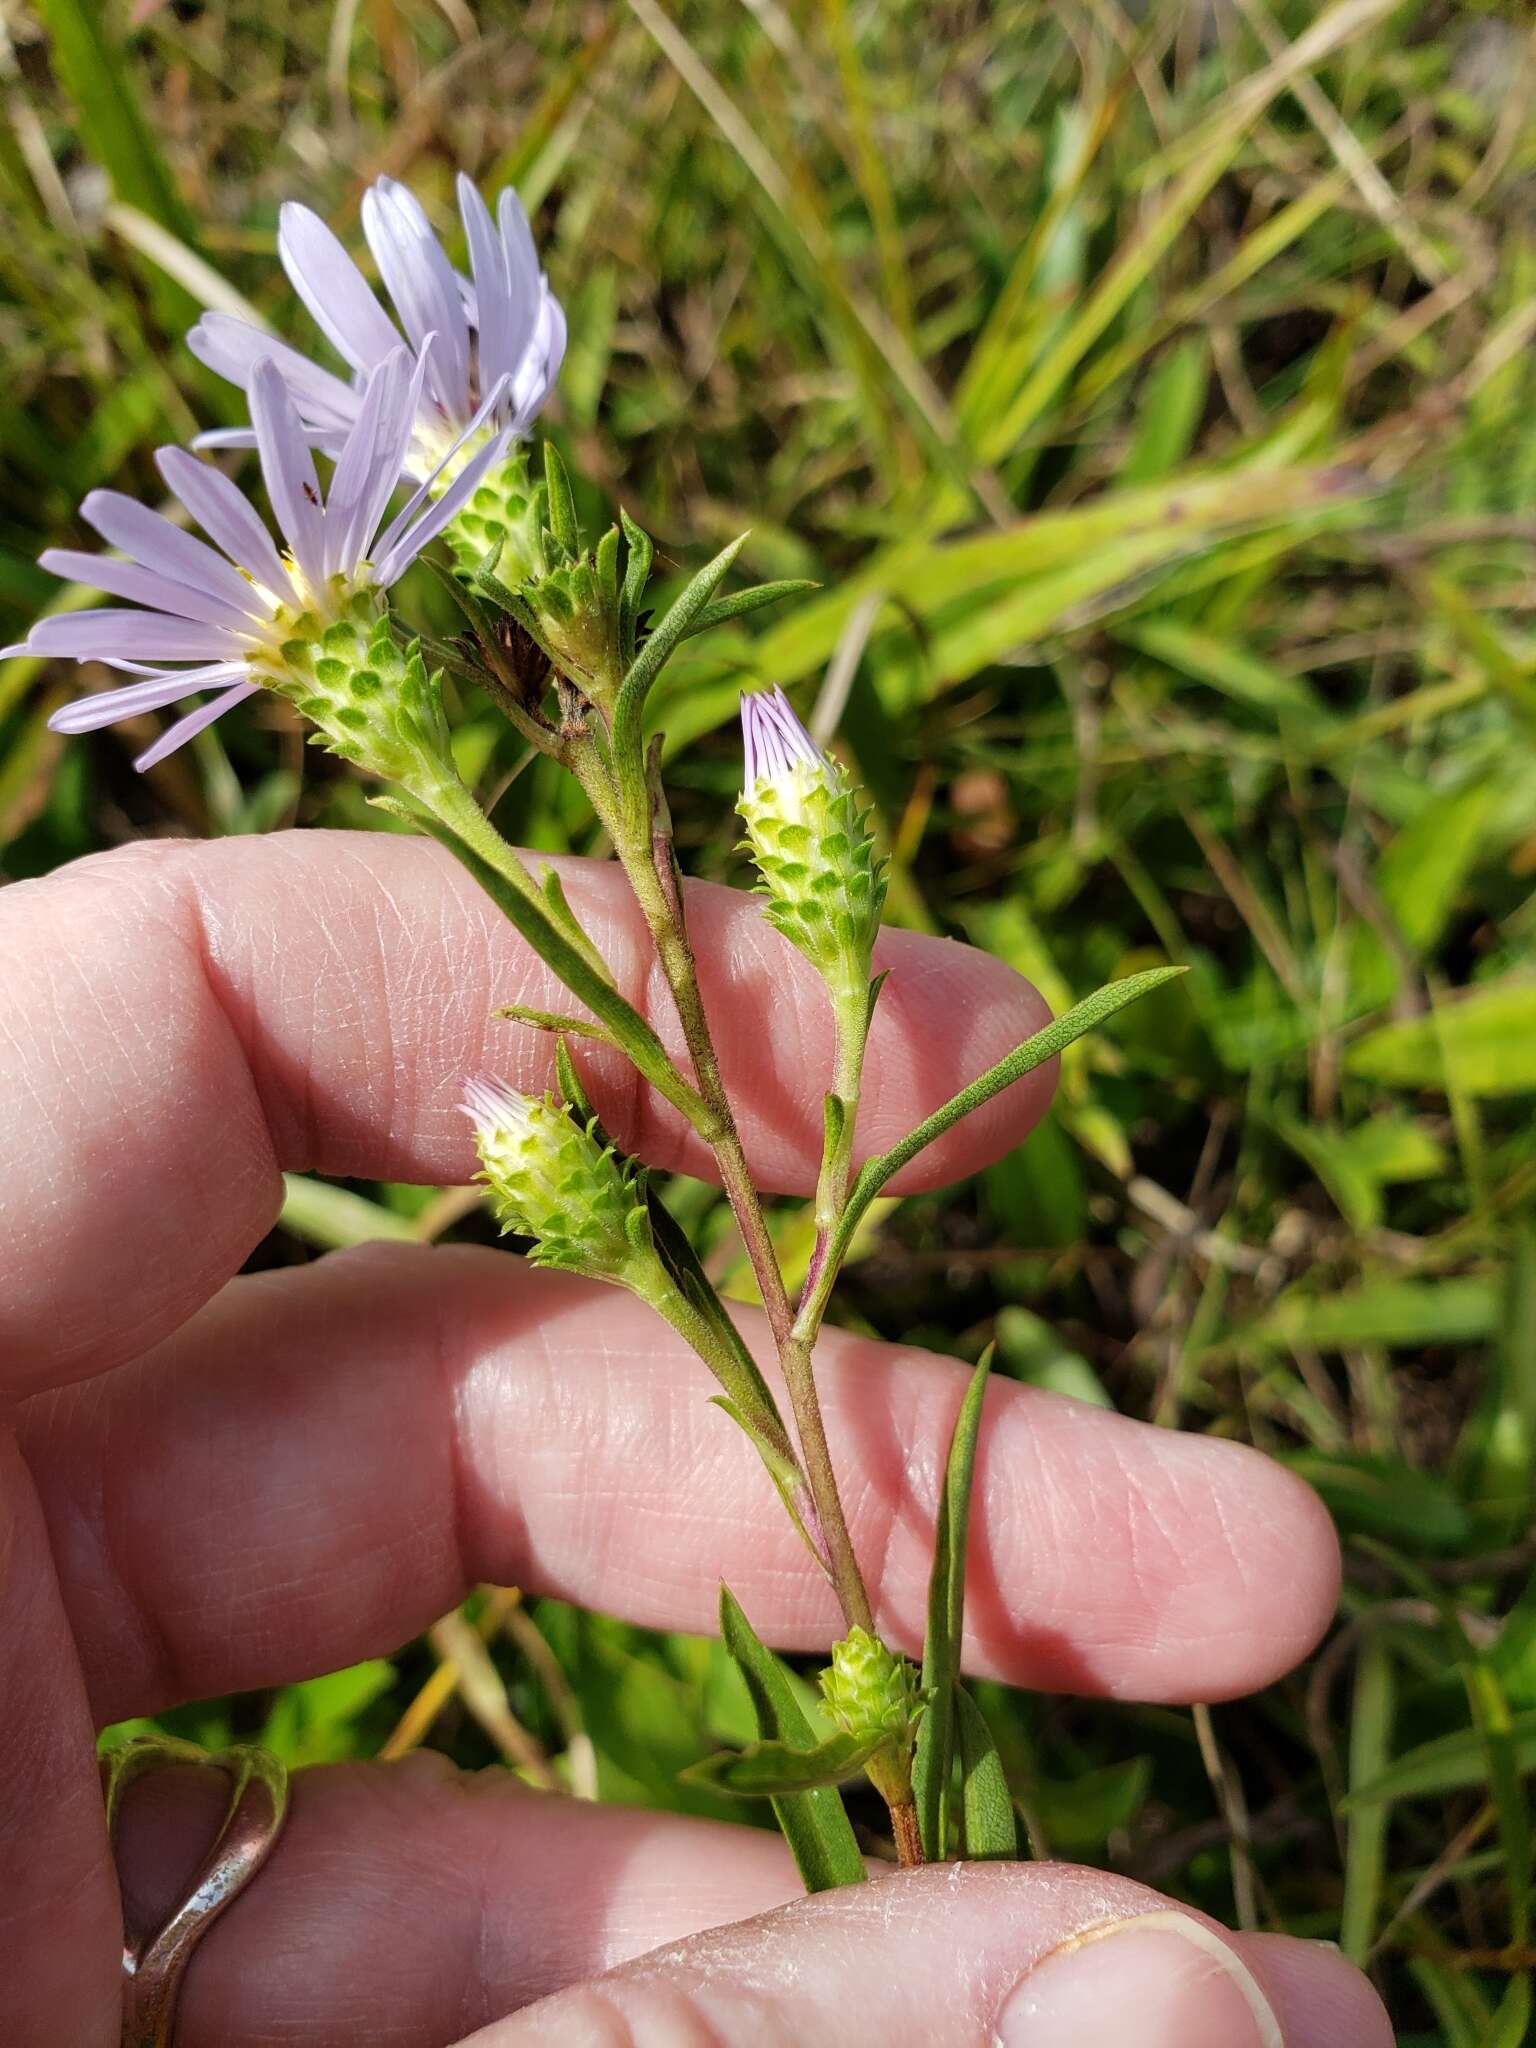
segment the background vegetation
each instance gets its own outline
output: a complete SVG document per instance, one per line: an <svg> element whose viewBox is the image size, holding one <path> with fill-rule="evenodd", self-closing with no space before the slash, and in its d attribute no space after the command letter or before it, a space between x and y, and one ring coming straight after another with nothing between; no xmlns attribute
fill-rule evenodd
<svg viewBox="0 0 1536 2048"><path fill-rule="evenodd" d="M1526 1773L1536 1765L1536 1609L1529 1528L1536 1438L1536 636L1536 44L1522 0L1230 0L989 5L982 0L289 0L47 0L2 11L0 638L59 596L32 560L97 483L156 495L148 449L234 412L179 340L196 307L238 294L298 332L271 246L278 202L303 195L351 235L361 187L381 171L407 179L446 223L454 169L521 190L574 333L553 426L579 468L657 533L680 571L750 523L745 569L827 585L764 631L699 640L663 702L691 866L732 876L733 700L744 675L784 681L846 735L892 851L896 918L987 945L1033 976L1055 1004L1164 954L1194 972L1068 1057L1055 1114L1023 1150L970 1184L885 1210L839 1296L843 1320L970 1357L992 1336L1008 1372L1164 1423L1251 1440L1309 1474L1350 1539L1341 1622L1313 1664L1261 1697L1205 1715L983 1692L1036 1848L1118 1867L1240 1923L1336 1939L1379 1974L1407 2042L1478 2048L1527 2038L1532 1861ZM672 1775L744 1721L716 1648L489 1591L392 1662L174 1717L209 1740L239 1726L303 1760L432 1744L617 1798L707 1808ZM62 746L43 724L74 678L21 660L0 669L0 862L14 879L137 834L247 832L297 820L390 828L265 697L140 781L133 732ZM296 1182L267 1264L362 1236L484 1232L461 1196ZM594 847L579 801L538 764L506 787L498 819L537 847ZM512 735L466 701L463 760L491 788L518 766ZM715 1196L681 1184L675 1196L741 1281Z"/></svg>

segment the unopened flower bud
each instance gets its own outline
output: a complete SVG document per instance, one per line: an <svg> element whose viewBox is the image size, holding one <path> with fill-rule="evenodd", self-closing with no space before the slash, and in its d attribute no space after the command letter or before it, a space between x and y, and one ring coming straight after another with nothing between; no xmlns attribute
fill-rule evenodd
<svg viewBox="0 0 1536 2048"><path fill-rule="evenodd" d="M644 1200L631 1170L595 1132L550 1098L520 1094L494 1081L479 1079L467 1082L463 1109L473 1122L483 1178L504 1231L533 1238L532 1262L618 1282L647 1295L660 1271Z"/></svg>
<svg viewBox="0 0 1536 2048"><path fill-rule="evenodd" d="M833 1647L831 1667L821 1674L820 1683L827 1710L839 1729L863 1741L889 1740L905 1748L911 1742L923 1702L916 1669L860 1626Z"/></svg>
<svg viewBox="0 0 1536 2048"><path fill-rule="evenodd" d="M867 828L868 818L840 766L822 753L796 717L781 689L743 697L744 785L739 807L767 902L765 916L842 994L862 990L869 978L869 962L885 896L885 872Z"/></svg>

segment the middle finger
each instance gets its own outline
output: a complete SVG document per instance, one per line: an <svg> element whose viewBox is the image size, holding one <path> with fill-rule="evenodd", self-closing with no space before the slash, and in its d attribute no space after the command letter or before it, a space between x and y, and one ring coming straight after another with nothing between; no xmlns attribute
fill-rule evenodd
<svg viewBox="0 0 1536 2048"><path fill-rule="evenodd" d="M839 1631L833 1598L801 1548L746 1438L706 1400L712 1384L694 1356L647 1307L616 1291L482 1249L372 1246L301 1269L238 1279L173 1338L112 1378L36 1397L22 1409L22 1439L53 1534L61 1583L99 1719L154 1711L175 1701L288 1681L397 1647L481 1580L518 1584L661 1627L711 1631L723 1576L766 1638L784 1647L823 1648ZM1339 1564L1331 1525L1311 1490L1248 1448L1156 1429L1008 1381L990 1389L979 1457L967 1612L969 1668L1029 1686L1159 1700L1216 1699L1249 1690L1288 1669L1312 1644L1333 1608ZM817 1351L829 1435L882 1629L902 1649L920 1643L939 1468L965 1378L955 1361L830 1330ZM760 1316L742 1326L771 1378L771 1349Z"/></svg>

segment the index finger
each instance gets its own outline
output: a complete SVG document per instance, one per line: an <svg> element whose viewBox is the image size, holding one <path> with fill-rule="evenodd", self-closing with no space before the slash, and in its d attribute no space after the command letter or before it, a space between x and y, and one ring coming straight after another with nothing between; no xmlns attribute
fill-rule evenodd
<svg viewBox="0 0 1536 2048"><path fill-rule="evenodd" d="M86 1375L137 1354L176 1326L233 1274L278 1216L283 1169L437 1183L465 1182L477 1165L458 1103L463 1076L487 1067L526 1089L549 1084L552 1052L545 1037L489 1015L501 1003L560 1010L572 1000L456 865L434 845L393 835L305 831L251 839L143 844L92 859L0 895L0 1100L6 1104L10 1156L0 1184L0 1369L13 1393ZM765 1190L804 1191L814 1183L833 1046L827 997L810 967L765 923L751 894L695 883L688 901L702 987L754 1174ZM889 1144L1047 1019L1040 997L1002 963L949 941L887 930L875 965L892 970L876 1014L858 1134L861 1156ZM568 892L627 993L682 1061L681 1034L643 924L615 865L575 860L559 863ZM618 1142L656 1165L707 1174L708 1153L614 1052L595 1046L581 1057L596 1102ZM1050 1096L1049 1068L1020 1081L926 1153L895 1187L935 1186L989 1162L1023 1138Z"/></svg>

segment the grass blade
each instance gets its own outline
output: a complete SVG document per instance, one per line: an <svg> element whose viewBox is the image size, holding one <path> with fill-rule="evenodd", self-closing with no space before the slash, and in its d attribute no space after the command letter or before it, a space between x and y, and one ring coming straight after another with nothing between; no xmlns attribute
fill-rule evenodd
<svg viewBox="0 0 1536 2048"><path fill-rule="evenodd" d="M1390 1817L1390 1806L1385 1802L1359 1806L1350 1814L1347 1825L1340 1944L1348 1958L1363 1967L1370 1953L1379 1916L1385 1870L1386 1835ZM1356 1668L1349 1751L1351 1786L1377 1779L1390 1752L1394 1689L1390 1650L1373 1631L1365 1636Z"/></svg>

